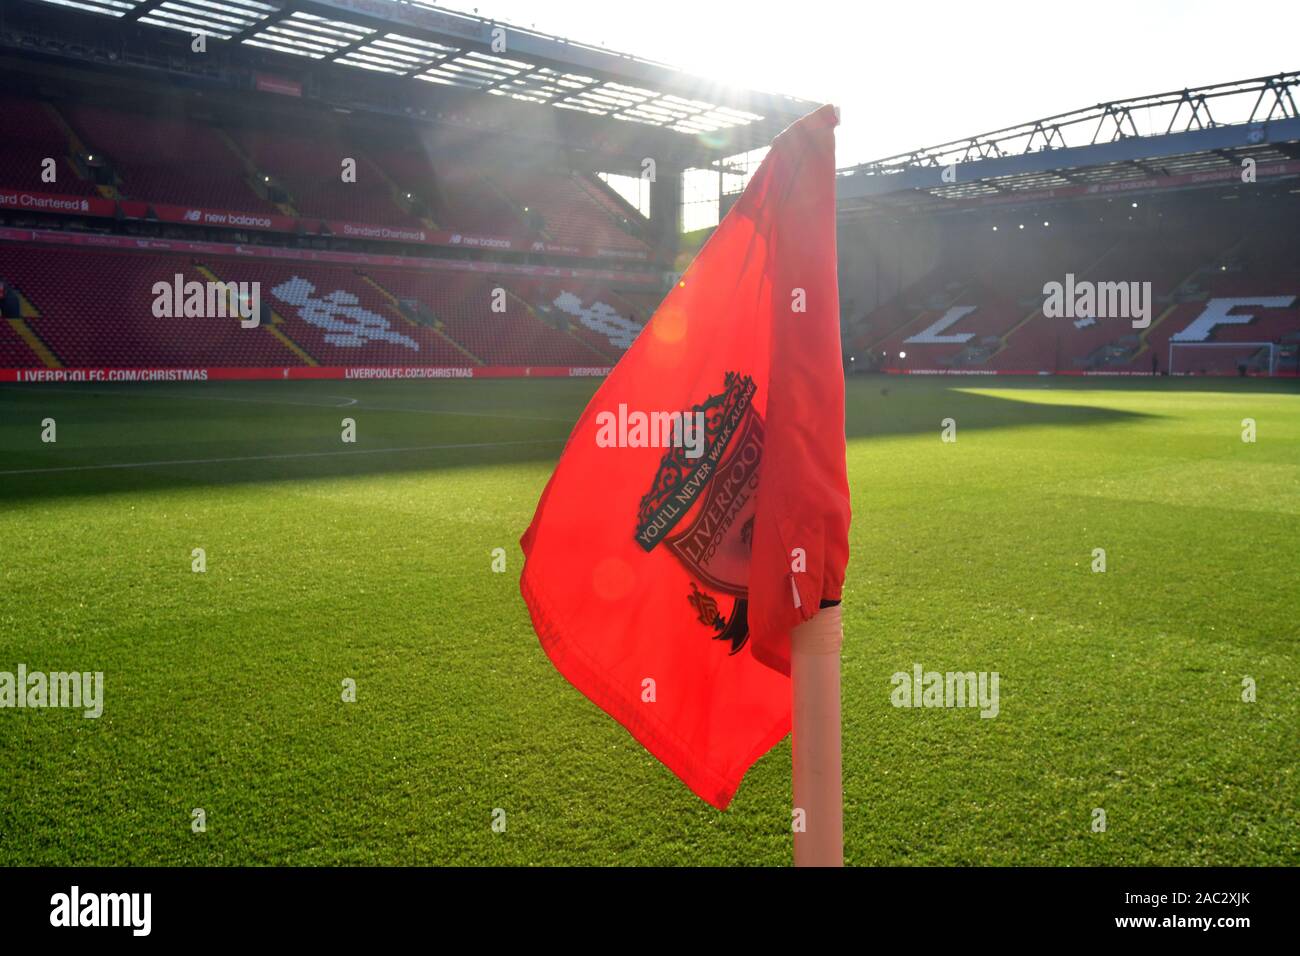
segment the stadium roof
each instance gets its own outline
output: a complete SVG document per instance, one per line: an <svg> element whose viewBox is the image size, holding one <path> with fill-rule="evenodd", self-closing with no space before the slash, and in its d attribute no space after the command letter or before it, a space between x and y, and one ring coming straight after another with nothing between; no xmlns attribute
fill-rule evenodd
<svg viewBox="0 0 1300 956"><path fill-rule="evenodd" d="M1252 159L1258 168L1295 175L1291 168L1300 160L1300 71L1104 103L840 170L837 187L842 209L909 206L939 209L973 203L1031 201L1122 189L1160 188L1165 185L1225 183L1241 172L1243 160Z"/></svg>
<svg viewBox="0 0 1300 956"><path fill-rule="evenodd" d="M725 135L728 147L737 151L767 145L777 132L818 105L792 97L727 87L651 61L484 18L439 8L430 0L32 0L37 2L190 33L197 33L311 61L331 63L414 81L492 95L695 136Z"/></svg>

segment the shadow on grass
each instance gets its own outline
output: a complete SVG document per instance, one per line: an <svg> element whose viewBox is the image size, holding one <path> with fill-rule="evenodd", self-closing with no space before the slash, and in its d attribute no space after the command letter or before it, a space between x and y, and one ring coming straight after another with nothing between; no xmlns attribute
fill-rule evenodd
<svg viewBox="0 0 1300 956"><path fill-rule="evenodd" d="M27 500L93 495L132 494L175 488L285 482L519 465L534 466L538 492L577 418L599 383L593 380L480 380L448 382L240 382L115 386L0 386L0 512ZM938 431L942 418L955 417L964 430L1034 426L1077 427L1144 419L1152 416L1098 407L1023 401L968 390L979 385L1016 388L1015 381L863 377L848 382L846 432L851 439ZM57 442L41 442L45 419L54 419ZM345 418L355 421L356 443L341 441ZM1021 387L1043 389L1043 379L1025 381Z"/></svg>
<svg viewBox="0 0 1300 956"><path fill-rule="evenodd" d="M1033 397L1047 390L1069 388L1058 380L1040 377L1019 379L999 377L913 377L865 376L852 378L847 384L846 429L849 439L924 433L938 434L944 419L954 418L963 431L989 429L1050 426L1073 427L1132 422L1161 416L1092 405L1040 401ZM1002 391L1024 390L1026 398L1022 400L1004 395L983 394L979 389L995 389Z"/></svg>

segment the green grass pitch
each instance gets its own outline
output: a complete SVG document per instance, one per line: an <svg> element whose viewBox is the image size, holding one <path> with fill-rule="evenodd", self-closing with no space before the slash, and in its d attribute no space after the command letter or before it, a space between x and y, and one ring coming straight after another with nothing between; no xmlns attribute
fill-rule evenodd
<svg viewBox="0 0 1300 956"><path fill-rule="evenodd" d="M555 672L539 648L517 589L521 535L591 380L0 387L0 669L104 671L105 709L97 721L66 710L0 710L0 864L788 864L791 844L788 740L754 766L726 814L709 809ZM869 379L848 383L848 452L854 511L843 671L846 860L851 864L1295 864L1300 861L1300 577L1300 391L1295 382ZM998 671L1001 713L891 707L890 676L920 662L927 670ZM356 445L339 441L343 417L357 420ZM56 419L57 443L41 443L42 419ZM206 549L207 573L191 572L191 550ZM940 441L941 419L956 420L957 442ZM358 702L341 702L342 679L357 681ZM191 809L206 811L207 832L191 832ZM492 572L492 549L506 550L507 573ZM1106 573L1092 572L1093 548L1106 549ZM1257 441L1242 442L1242 419L1257 422ZM1242 702L1243 678L1256 681L1257 701ZM506 832L492 831L493 808L506 810ZM1094 808L1106 811L1106 832L1093 832Z"/></svg>

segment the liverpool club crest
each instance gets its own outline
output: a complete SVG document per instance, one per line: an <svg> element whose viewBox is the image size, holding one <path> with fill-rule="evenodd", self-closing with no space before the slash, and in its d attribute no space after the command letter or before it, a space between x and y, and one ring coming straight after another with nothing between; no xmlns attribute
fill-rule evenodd
<svg viewBox="0 0 1300 956"><path fill-rule="evenodd" d="M700 584L691 581L692 593L686 596L700 623L712 630L714 639L729 641L733 655L743 647L748 637L746 602L750 548L763 447L763 422L751 405L756 388L751 378L730 372L725 375L723 393L711 396L692 410L705 414L705 451L699 458L688 458L683 448L674 448L662 457L652 490L643 498L638 513L635 538L644 550L651 551L662 542ZM717 595L734 599L729 616L722 613Z"/></svg>

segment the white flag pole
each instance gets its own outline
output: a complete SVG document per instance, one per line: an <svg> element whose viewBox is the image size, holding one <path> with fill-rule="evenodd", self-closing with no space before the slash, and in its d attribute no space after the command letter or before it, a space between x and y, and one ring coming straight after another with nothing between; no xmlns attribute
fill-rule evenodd
<svg viewBox="0 0 1300 956"><path fill-rule="evenodd" d="M791 667L793 702L793 793L796 812L802 810L802 821L795 819L794 858L796 866L843 867L843 817L840 688L840 654L843 638L841 605L825 607L791 633Z"/></svg>

